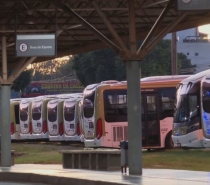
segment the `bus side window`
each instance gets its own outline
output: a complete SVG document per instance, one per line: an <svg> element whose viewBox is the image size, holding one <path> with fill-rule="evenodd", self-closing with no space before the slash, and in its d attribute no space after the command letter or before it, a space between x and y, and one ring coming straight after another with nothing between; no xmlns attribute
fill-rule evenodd
<svg viewBox="0 0 210 185"><path fill-rule="evenodd" d="M127 115L127 95L119 95L118 98L118 102L119 106L118 104L118 110L120 115Z"/></svg>
<svg viewBox="0 0 210 185"><path fill-rule="evenodd" d="M154 100L156 100L155 96L147 96L147 102L148 112L152 112L150 113L155 112L156 112L156 101Z"/></svg>

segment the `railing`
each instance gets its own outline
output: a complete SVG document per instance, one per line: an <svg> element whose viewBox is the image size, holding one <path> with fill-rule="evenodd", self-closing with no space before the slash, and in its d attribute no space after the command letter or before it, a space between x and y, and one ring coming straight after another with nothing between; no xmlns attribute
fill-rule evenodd
<svg viewBox="0 0 210 185"><path fill-rule="evenodd" d="M206 38L208 37L194 36L188 36L184 39L183 40L184 43L189 43L202 42L207 43L205 42L210 42L210 39Z"/></svg>

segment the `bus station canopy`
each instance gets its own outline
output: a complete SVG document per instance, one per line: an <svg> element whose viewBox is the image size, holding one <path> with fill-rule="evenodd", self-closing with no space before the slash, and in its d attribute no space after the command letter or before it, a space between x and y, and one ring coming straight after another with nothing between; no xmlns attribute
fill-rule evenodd
<svg viewBox="0 0 210 185"><path fill-rule="evenodd" d="M207 0L0 0L0 31L2 56L0 60L2 68L2 74L0 78L1 86L1 115L5 115L0 123L1 137L1 166L6 167L11 167L11 147L10 124L10 85L29 64L35 62L42 62L50 59L106 48L110 48L117 52L126 62L127 85L128 109L128 134L129 146L128 150L129 166L129 174L138 175L142 175L142 148L141 144L142 136L141 103L140 105L141 96L139 83L140 75L140 62L155 45L164 38L167 33L195 27L210 23L210 13L207 7L203 3L210 5ZM54 33L57 39L57 56L51 57L34 56L16 57L18 50L15 45L16 41L16 36L22 34L49 34ZM20 43L20 52L26 52L27 48L25 43ZM136 45L137 40L143 40L142 45L138 49ZM197 2L197 6L193 6L196 10L190 11L192 2ZM13 71L8 76L8 70ZM181 2L184 6L178 6ZM199 4L203 4L202 8Z"/></svg>
<svg viewBox="0 0 210 185"><path fill-rule="evenodd" d="M100 11L107 21L108 20L112 27L124 43L128 43L129 35L129 6L127 0L43 0L0 0L0 35L6 36L7 42L7 54L8 68L13 68L15 63L21 59L16 57L15 56L15 34L41 34L54 33L57 29L57 57L81 53L110 47L111 42L115 48L120 47L117 43L107 26L99 14ZM137 40L141 40L145 38L162 12L164 15L155 31L153 36L157 36L161 31L175 20L183 12L177 10L177 0L171 0L171 6L168 8L166 6L169 2L169 0L135 0L135 13L136 35ZM206 10L207 11L188 11L187 15L176 25L169 31L172 32L182 30L199 26L210 22L210 12ZM51 58L47 58L40 57L32 62L42 62ZM167 11L163 12L167 8Z"/></svg>

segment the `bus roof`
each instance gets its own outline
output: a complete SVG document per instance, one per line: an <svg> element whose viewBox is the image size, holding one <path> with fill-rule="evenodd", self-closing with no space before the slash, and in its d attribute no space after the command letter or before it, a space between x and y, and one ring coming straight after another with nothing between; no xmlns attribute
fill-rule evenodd
<svg viewBox="0 0 210 185"><path fill-rule="evenodd" d="M99 83L93 84L88 85L84 90L83 93L84 96L89 96L93 94L98 86L106 84L106 85L115 84L119 83L119 81L115 80L106 80L108 81L103 81Z"/></svg>
<svg viewBox="0 0 210 185"><path fill-rule="evenodd" d="M203 77L208 75L208 77L210 73L210 69L203 71L199 73L192 75L189 77L181 81L182 84L185 84L191 82L201 81L201 77L202 79Z"/></svg>
<svg viewBox="0 0 210 185"><path fill-rule="evenodd" d="M167 87L175 87L184 79L190 76L191 75L173 75L171 76L157 76L142 78L141 81L141 88L150 88ZM123 86L121 85L127 86L127 81L123 81L123 82L117 84L113 84L109 87L114 88L116 88L118 85L118 87Z"/></svg>
<svg viewBox="0 0 210 185"><path fill-rule="evenodd" d="M146 77L141 79L141 82L145 82L158 81L165 81L176 80L180 80L180 79L182 80L190 76L191 75L168 75L164 76L158 76Z"/></svg>

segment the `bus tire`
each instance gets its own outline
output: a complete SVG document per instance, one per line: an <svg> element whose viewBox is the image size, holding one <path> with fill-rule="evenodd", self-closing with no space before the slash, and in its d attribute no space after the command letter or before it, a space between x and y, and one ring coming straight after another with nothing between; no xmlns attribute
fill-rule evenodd
<svg viewBox="0 0 210 185"><path fill-rule="evenodd" d="M165 141L165 148L168 149L174 149L174 146L173 141L171 135L172 137L172 131L170 131L167 135Z"/></svg>

